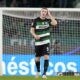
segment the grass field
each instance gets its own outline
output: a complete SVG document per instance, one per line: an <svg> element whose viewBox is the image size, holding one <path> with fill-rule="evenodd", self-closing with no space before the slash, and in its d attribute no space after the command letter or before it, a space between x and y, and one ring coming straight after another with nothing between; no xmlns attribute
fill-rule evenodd
<svg viewBox="0 0 80 80"><path fill-rule="evenodd" d="M0 80L47 80L45 79L41 78L43 77L36 78L33 76L3 76L1 77L0 75ZM80 80L80 76L57 76L53 77L55 76L52 77L48 76L47 79L48 80Z"/></svg>

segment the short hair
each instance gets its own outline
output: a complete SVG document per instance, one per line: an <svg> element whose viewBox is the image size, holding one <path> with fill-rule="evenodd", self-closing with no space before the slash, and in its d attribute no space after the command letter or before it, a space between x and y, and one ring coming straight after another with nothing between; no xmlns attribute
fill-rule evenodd
<svg viewBox="0 0 80 80"><path fill-rule="evenodd" d="M48 13L48 9L46 7L42 7L44 8L41 8L41 11L43 9L47 10L47 15Z"/></svg>
<svg viewBox="0 0 80 80"><path fill-rule="evenodd" d="M45 7L42 7L42 9L44 9L49 10Z"/></svg>

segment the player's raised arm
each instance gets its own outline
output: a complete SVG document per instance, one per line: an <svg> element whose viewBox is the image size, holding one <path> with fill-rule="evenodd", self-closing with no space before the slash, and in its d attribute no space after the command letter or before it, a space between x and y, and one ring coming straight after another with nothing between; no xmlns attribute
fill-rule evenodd
<svg viewBox="0 0 80 80"><path fill-rule="evenodd" d="M49 10L48 11L48 16L50 17L51 21L51 25L56 26L57 24L57 20L56 22L55 17L52 16Z"/></svg>

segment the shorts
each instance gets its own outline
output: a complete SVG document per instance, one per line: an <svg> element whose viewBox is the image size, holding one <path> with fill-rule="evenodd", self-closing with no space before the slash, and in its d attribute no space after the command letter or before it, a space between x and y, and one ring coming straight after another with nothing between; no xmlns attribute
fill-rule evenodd
<svg viewBox="0 0 80 80"><path fill-rule="evenodd" d="M44 44L46 45L35 46L35 53L36 55L34 56L39 57L46 55L49 55L49 50L50 52L49 45L50 44Z"/></svg>

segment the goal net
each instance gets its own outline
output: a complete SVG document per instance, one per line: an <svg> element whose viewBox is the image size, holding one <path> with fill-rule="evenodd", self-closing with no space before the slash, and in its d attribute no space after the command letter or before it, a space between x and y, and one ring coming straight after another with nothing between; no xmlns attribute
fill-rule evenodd
<svg viewBox="0 0 80 80"><path fill-rule="evenodd" d="M22 54L27 55L27 54L29 55L33 55L34 53L34 46L32 46L33 40L33 38L30 33L31 24L34 19L40 15L40 8L29 8L25 9L24 7L24 9L16 8L12 8L10 9L3 9L2 15L3 19L3 54L8 54L17 55L17 54L22 56ZM50 52L51 55L65 55L65 59L66 59L66 55L80 55L80 10L76 9L49 9L52 15L56 17L57 22L58 20L58 24L55 28L53 27L50 28L51 37Z"/></svg>
<svg viewBox="0 0 80 80"><path fill-rule="evenodd" d="M32 36L30 34L30 30L31 24L34 19L40 15L39 13L40 9L34 9L36 10L31 9L21 10L13 9L15 10L4 10L3 13L3 53L7 54L8 53L16 54L20 54L24 53L25 54L29 53L30 54L34 53L32 48L31 46ZM50 33L51 31L51 47L50 51L52 51L49 53L53 54L55 54L53 53L58 54L62 53L63 54L67 52L71 52L73 49L73 52L69 54L79 54L80 52L80 26L79 28L80 24L80 11L61 9L57 10L59 9L52 9L50 10L53 16L55 16L58 22L58 25L54 28L56 29L52 28L51 27ZM54 49L54 47L56 47L57 45L58 49Z"/></svg>

